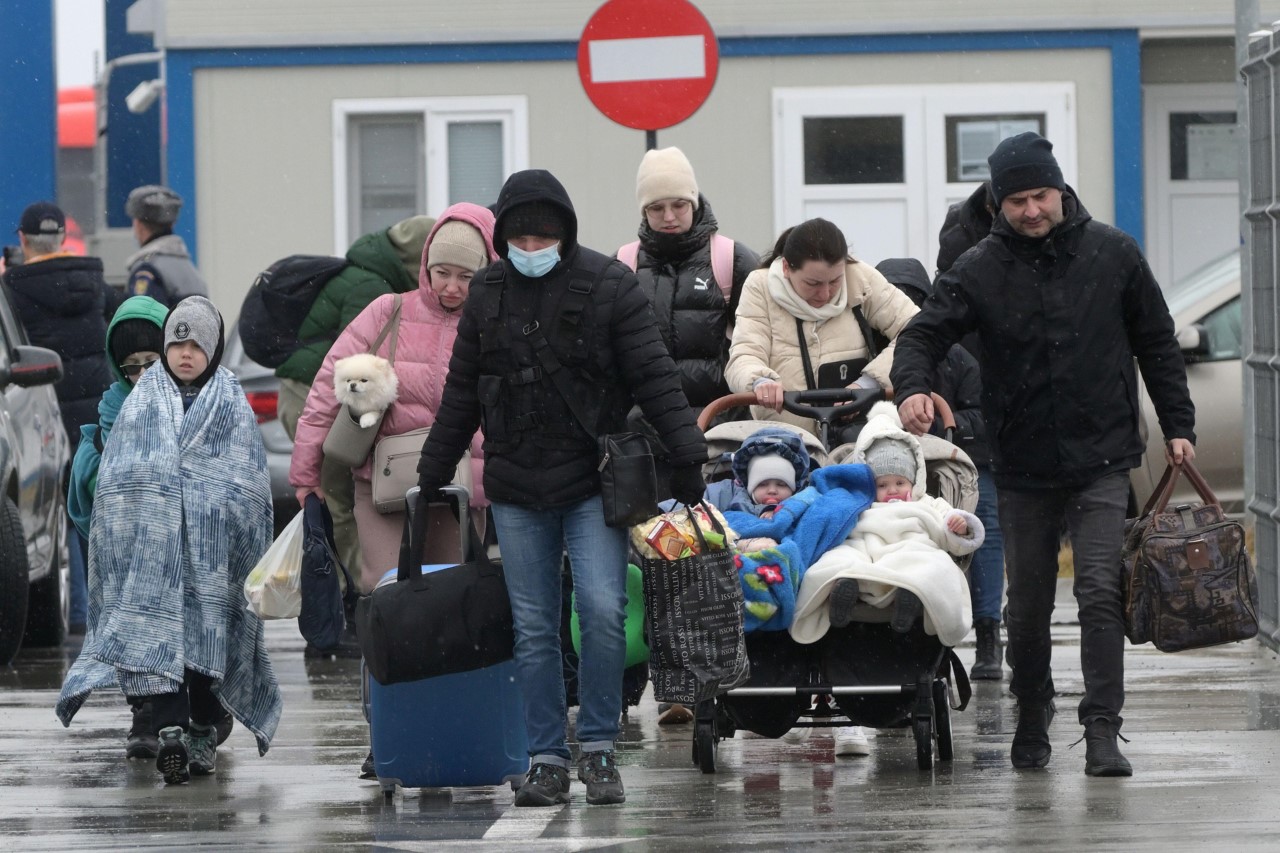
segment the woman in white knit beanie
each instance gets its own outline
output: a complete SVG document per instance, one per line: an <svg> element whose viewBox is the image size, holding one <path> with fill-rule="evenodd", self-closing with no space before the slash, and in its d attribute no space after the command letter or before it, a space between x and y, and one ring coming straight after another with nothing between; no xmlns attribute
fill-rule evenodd
<svg viewBox="0 0 1280 853"><path fill-rule="evenodd" d="M622 246L616 256L634 270L655 311L660 332L680 372L683 390L696 411L729 392L723 376L728 353L728 336L739 292L748 275L759 265L758 256L749 248L719 235L717 220L700 189L691 163L678 147L646 151L636 174L636 200L641 217L637 241ZM661 705L659 724L688 722L693 716L685 707ZM665 492L668 469L658 458L659 490Z"/></svg>

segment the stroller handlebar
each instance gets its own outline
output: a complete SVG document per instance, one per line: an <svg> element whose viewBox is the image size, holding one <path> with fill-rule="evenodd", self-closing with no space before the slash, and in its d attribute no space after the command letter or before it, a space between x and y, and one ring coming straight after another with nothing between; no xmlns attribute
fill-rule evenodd
<svg viewBox="0 0 1280 853"><path fill-rule="evenodd" d="M867 389L840 388L783 392L783 409L803 417L808 417L829 425L833 420L845 421L863 414L878 400L893 400L893 392L885 389ZM757 405L756 395L751 392L739 392L713 400L698 414L698 427L705 432L715 417L725 411L736 408ZM954 413L945 399L936 393L931 393L936 413L941 418L946 435L953 435L956 428Z"/></svg>

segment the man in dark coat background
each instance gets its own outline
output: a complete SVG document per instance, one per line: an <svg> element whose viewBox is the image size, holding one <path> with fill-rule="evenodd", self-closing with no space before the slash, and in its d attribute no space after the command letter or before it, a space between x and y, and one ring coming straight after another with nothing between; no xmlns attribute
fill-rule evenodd
<svg viewBox="0 0 1280 853"><path fill-rule="evenodd" d="M1008 571L1008 658L1012 671L1010 690L1019 702L1019 718L1010 753L1015 769L1046 767L1052 751L1047 729L1054 714L1050 624L1055 595L1060 530L1066 527L1073 548L1085 691L1077 712L1086 740L1086 773L1091 776L1129 776L1133 769L1116 744L1122 722L1124 629L1120 589L1120 556L1128 495L1128 473L1146 449L1138 428L1139 411L1136 362L1156 409L1170 463L1194 458L1194 413L1172 318L1141 251L1129 235L1092 219L1064 179L1049 141L1032 132L1002 140L990 157L992 195L1000 208L990 234L937 280L934 293L898 339L892 375L904 426L920 435L932 425L934 412L928 393L936 365L965 334L976 331L981 344L982 408L991 448Z"/></svg>
<svg viewBox="0 0 1280 853"><path fill-rule="evenodd" d="M25 261L7 270L3 278L13 297L14 307L32 345L53 349L62 359L64 376L55 389L72 457L78 444L83 424L97 424L99 400L112 381L105 350L107 325L119 302L117 294L105 283L101 259L73 255L62 250L66 234L66 219L62 210L49 201L30 204L23 212L17 232ZM87 615L87 602L85 542L68 522L71 585L69 622L73 633L83 633Z"/></svg>

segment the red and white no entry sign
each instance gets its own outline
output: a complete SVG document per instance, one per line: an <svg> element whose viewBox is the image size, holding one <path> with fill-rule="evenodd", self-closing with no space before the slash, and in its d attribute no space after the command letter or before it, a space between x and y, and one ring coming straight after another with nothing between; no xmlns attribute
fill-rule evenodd
<svg viewBox="0 0 1280 853"><path fill-rule="evenodd" d="M686 0L609 0L592 15L585 28L578 45L578 69L588 99L607 117L624 126L644 130L657 130L675 125L691 116L704 102L714 86L718 69L718 45L712 28L698 8Z"/></svg>

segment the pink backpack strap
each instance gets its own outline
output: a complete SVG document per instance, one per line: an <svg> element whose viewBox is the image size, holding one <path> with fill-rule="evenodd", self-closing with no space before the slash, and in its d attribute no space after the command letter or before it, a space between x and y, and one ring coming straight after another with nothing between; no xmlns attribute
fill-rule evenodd
<svg viewBox="0 0 1280 853"><path fill-rule="evenodd" d="M710 254L713 275L720 289L726 306L730 303L733 286L734 241L717 233L712 236L710 243Z"/></svg>
<svg viewBox="0 0 1280 853"><path fill-rule="evenodd" d="M637 240L624 245L619 248L616 255L617 259L627 265L633 272L637 271L638 265L638 257L640 245L640 241Z"/></svg>

